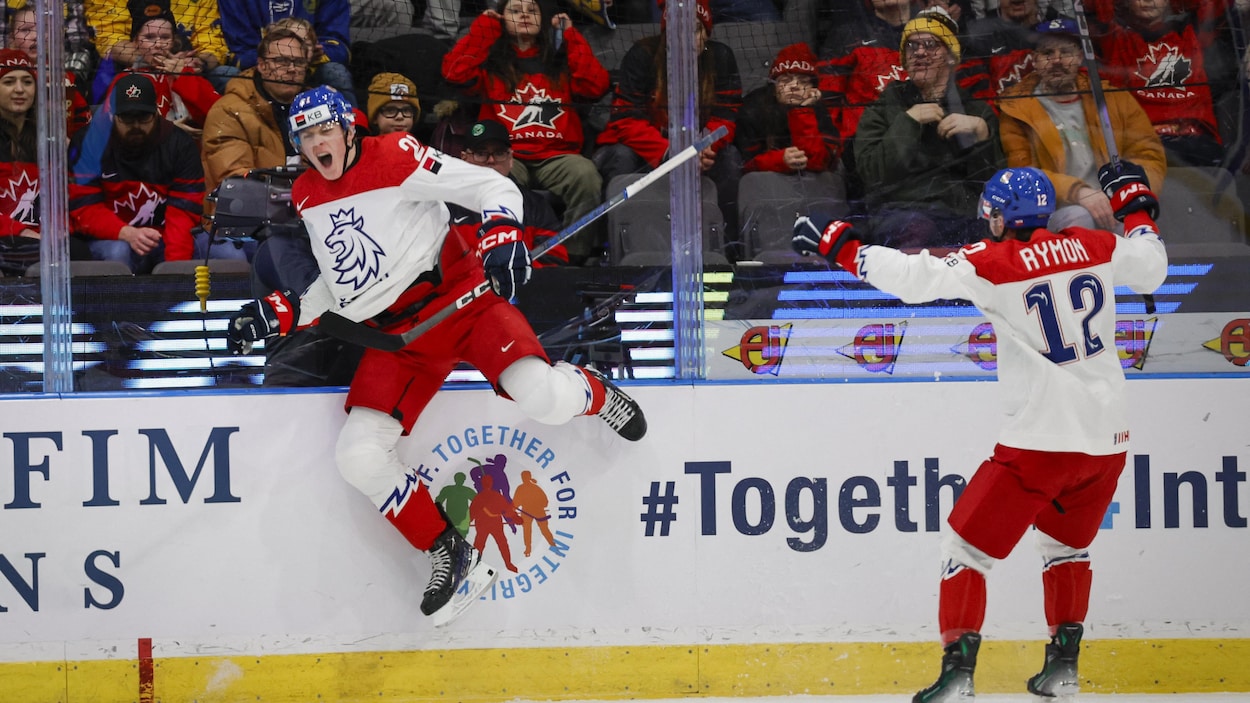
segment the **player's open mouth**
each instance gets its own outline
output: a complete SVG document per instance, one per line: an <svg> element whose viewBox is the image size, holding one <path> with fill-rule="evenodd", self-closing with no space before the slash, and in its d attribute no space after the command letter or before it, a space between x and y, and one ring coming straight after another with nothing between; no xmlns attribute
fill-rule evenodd
<svg viewBox="0 0 1250 703"><path fill-rule="evenodd" d="M316 157L322 166L328 167L333 163L333 158L332 154L321 154Z"/></svg>

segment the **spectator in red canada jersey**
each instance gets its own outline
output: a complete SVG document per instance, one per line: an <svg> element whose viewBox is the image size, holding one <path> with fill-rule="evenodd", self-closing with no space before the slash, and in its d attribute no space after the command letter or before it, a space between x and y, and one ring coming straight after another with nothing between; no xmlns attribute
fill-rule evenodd
<svg viewBox="0 0 1250 703"><path fill-rule="evenodd" d="M898 47L904 27L912 15L910 0L871 0L873 14L860 22L849 23L835 29L820 47L818 55L821 90L835 99L839 108L837 125L842 136L847 142L854 137L859 118L865 107L875 101L887 85L906 76L899 57Z"/></svg>
<svg viewBox="0 0 1250 703"><path fill-rule="evenodd" d="M193 231L199 224L204 191L203 171L194 140L158 114L157 91L149 76L131 72L118 79L109 98L114 127L96 168L95 163L76 163L70 188L71 231L87 244L92 259L120 261L137 273L145 273L162 260L188 260L197 254ZM212 256L242 258L242 252L229 245L215 247ZM201 235L204 247L208 236Z"/></svg>
<svg viewBox="0 0 1250 703"><path fill-rule="evenodd" d="M498 11L488 9L476 18L465 35L443 59L443 78L482 102L478 119L496 119L509 128L514 156L512 174L519 185L551 191L565 202L564 222L573 222L602 202L602 180L594 164L580 153L585 141L576 103L595 102L609 91L609 77L584 38L565 13L556 14L554 2L530 0L505 0ZM581 235L567 244L578 259L591 255L591 238Z"/></svg>
<svg viewBox="0 0 1250 703"><path fill-rule="evenodd" d="M36 148L37 138L34 115L36 88L35 80L36 72L32 61L24 52L13 49L0 50L0 275L22 275L27 266L38 262L40 233L37 201L39 188Z"/></svg>
<svg viewBox="0 0 1250 703"><path fill-rule="evenodd" d="M817 85L816 58L806 43L800 43L783 48L776 57L770 70L771 84L757 89L746 96L739 112L738 127L735 141L745 160L743 171L769 171L788 173L803 171L822 172L836 167L840 144L839 136L830 113L821 102L821 91Z"/></svg>
<svg viewBox="0 0 1250 703"><path fill-rule="evenodd" d="M1100 39L1099 48L1107 80L1116 86L1130 88L1150 119L1163 143L1170 165L1215 166L1222 162L1224 155L1204 58L1204 49L1211 36L1198 33L1193 15L1172 16L1168 0L1125 0L1121 17Z"/></svg>
<svg viewBox="0 0 1250 703"><path fill-rule="evenodd" d="M864 109L878 98L888 84L907 77L901 63L898 49L904 26L912 16L911 0L871 0L872 13L866 18L838 26L821 45L818 54L819 88L830 98L837 129L843 141L842 159L846 168L848 200L863 204L863 186L855 165L855 155L851 145Z"/></svg>
<svg viewBox="0 0 1250 703"><path fill-rule="evenodd" d="M667 24L662 22L661 34L637 40L622 59L609 122L596 141L599 147L593 158L605 182L619 175L643 172L656 167L669 154L667 76ZM697 57L698 92L697 96L698 122L705 134L726 126L727 136L711 145L699 155L700 170L716 184L719 208L727 221L726 229L731 239L736 235L737 187L741 176L742 158L734 143L738 110L742 102L741 78L733 51L728 45L711 39L713 24L707 0L698 0L695 5L695 49Z"/></svg>

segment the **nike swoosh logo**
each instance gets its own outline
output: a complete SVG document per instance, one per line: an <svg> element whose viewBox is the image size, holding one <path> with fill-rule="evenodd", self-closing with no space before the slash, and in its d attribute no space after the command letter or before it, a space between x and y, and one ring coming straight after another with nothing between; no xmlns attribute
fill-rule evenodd
<svg viewBox="0 0 1250 703"><path fill-rule="evenodd" d="M991 54L999 54L1004 52L1008 49L1005 45L991 48Z"/></svg>
<svg viewBox="0 0 1250 703"><path fill-rule="evenodd" d="M515 344L515 340L508 342L508 344L501 347L501 353L505 353Z"/></svg>
<svg viewBox="0 0 1250 703"><path fill-rule="evenodd" d="M298 203L297 208L298 210L302 210L304 206L305 202L306 203L310 196L304 198Z"/></svg>
<svg viewBox="0 0 1250 703"><path fill-rule="evenodd" d="M861 40L861 46L869 46L877 43L877 39L870 39L866 40Z"/></svg>
<svg viewBox="0 0 1250 703"><path fill-rule="evenodd" d="M109 179L117 177L118 173L116 172L112 172L114 173L102 173L101 176L102 178Z"/></svg>

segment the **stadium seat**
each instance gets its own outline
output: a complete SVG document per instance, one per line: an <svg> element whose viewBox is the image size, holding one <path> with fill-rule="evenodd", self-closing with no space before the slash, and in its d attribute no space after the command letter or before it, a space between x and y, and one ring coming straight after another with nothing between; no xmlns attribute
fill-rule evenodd
<svg viewBox="0 0 1250 703"><path fill-rule="evenodd" d="M102 276L133 276L132 270L125 264L118 261L103 261L81 260L69 262L70 276L75 277ZM26 277L41 277L40 264L32 264L25 272Z"/></svg>
<svg viewBox="0 0 1250 703"><path fill-rule="evenodd" d="M1237 195L1232 176L1225 169L1196 167L1169 167L1160 195L1159 229L1170 253L1180 256L1213 256L1250 254L1245 232L1245 211Z"/></svg>
<svg viewBox="0 0 1250 703"><path fill-rule="evenodd" d="M748 259L768 263L789 264L803 259L791 249L791 233L796 215L815 212L830 218L844 217L849 213L842 176L834 172L787 174L772 172L752 172L744 175L739 186L739 220Z"/></svg>
<svg viewBox="0 0 1250 703"><path fill-rule="evenodd" d="M152 271L153 275L194 275L196 267L207 263L211 273L249 273L251 269L250 264L244 259L199 259L197 260L165 261L157 264Z"/></svg>
<svg viewBox="0 0 1250 703"><path fill-rule="evenodd" d="M665 178L638 193L608 213L608 242L612 264L627 266L666 265L672 262L671 245L670 197L669 180ZM729 263L724 254L723 216L717 204L715 185L705 176L702 180L703 256L705 264L721 265ZM620 192L643 174L630 174L613 178L608 184L608 192L614 194Z"/></svg>

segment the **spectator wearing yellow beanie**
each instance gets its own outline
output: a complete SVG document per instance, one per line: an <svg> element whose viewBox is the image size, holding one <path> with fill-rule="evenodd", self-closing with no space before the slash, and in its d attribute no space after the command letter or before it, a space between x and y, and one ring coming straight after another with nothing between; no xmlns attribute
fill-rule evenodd
<svg viewBox="0 0 1250 703"><path fill-rule="evenodd" d="M953 64L958 64L961 59L961 46L957 36L958 26L948 13L939 7L934 7L921 12L904 26L900 43L900 54L902 58L906 58L908 40L916 33L928 33L945 45L953 58Z"/></svg>
<svg viewBox="0 0 1250 703"><path fill-rule="evenodd" d="M411 80L399 73L388 72L376 74L368 87L367 112L369 123L378 136L399 131L411 132L420 118L421 110L415 85Z"/></svg>

